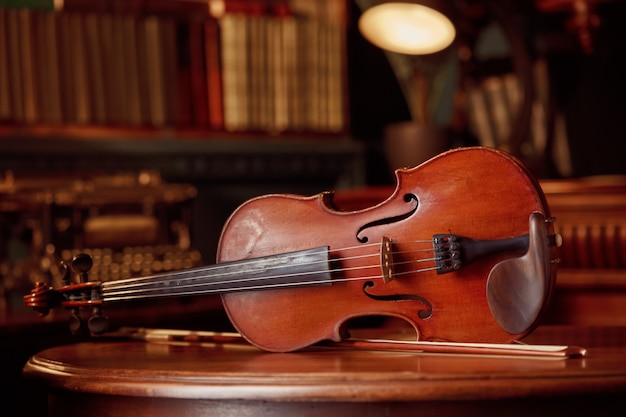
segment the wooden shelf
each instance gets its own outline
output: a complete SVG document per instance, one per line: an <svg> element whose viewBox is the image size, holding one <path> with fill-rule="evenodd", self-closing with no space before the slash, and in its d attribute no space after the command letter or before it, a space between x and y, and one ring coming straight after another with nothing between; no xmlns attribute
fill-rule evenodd
<svg viewBox="0 0 626 417"><path fill-rule="evenodd" d="M164 132L145 134L129 131L125 133L94 130L85 135L73 135L71 131L51 131L44 135L31 136L27 133L6 134L0 137L0 169L30 173L91 171L112 172L146 170L158 170L164 179L189 181L196 180L258 181L262 180L342 177L348 185L358 185L364 182L364 146L346 136L314 137L283 135L279 137L247 135L213 134L207 139L189 135L180 136L175 132Z"/></svg>

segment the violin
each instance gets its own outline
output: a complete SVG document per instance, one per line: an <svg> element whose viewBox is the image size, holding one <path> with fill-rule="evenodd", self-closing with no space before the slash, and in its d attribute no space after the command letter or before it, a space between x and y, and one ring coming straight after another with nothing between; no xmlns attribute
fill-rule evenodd
<svg viewBox="0 0 626 417"><path fill-rule="evenodd" d="M94 312L88 323L93 334L105 332L107 324L101 310L106 303L163 297L219 293L231 323L246 340L264 350L282 352L298 350L325 341L339 342L348 338L347 323L356 317L385 316L403 319L415 329L418 340L489 343L508 343L521 339L535 328L551 297L555 282L559 236L554 234L548 205L540 186L520 161L503 151L480 147L450 150L414 168L396 170L397 186L390 197L377 205L357 211L340 211L334 205L332 191L310 196L275 194L250 199L235 210L226 222L219 240L216 264L171 273L112 281L89 281L90 257L79 254L72 263L80 282L67 279L59 289L40 282L24 299L24 304L44 314L57 305L72 310L71 327L78 327L80 309L90 309Z"/></svg>

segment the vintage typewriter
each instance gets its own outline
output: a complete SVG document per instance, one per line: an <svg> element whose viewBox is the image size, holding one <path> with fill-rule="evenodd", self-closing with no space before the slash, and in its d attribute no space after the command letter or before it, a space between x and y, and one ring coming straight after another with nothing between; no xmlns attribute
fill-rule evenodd
<svg viewBox="0 0 626 417"><path fill-rule="evenodd" d="M5 316L18 306L25 290L39 280L56 286L63 278L61 263L69 264L76 254L85 253L91 255L94 264L89 273L91 280L109 281L202 266L201 254L191 244L191 209L196 190L192 185L166 183L154 171L126 174L77 176L71 175L19 176L7 171L0 180L0 222L2 234L0 238L0 312Z"/></svg>

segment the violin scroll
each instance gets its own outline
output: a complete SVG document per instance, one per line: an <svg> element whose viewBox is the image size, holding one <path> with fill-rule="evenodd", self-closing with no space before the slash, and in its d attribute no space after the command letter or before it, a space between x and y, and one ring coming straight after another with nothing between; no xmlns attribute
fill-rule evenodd
<svg viewBox="0 0 626 417"><path fill-rule="evenodd" d="M89 281L88 273L93 265L92 257L82 252L73 258L69 267L61 261L61 268L64 272L63 285L56 290L44 282L37 282L35 286L30 293L23 297L24 306L33 308L42 318L48 315L51 309L60 306L70 309L72 313L69 320L69 327L72 333L81 333L85 328L85 321L80 316L80 308L92 308L92 315L86 322L87 328L91 334L103 334L108 328L108 320L102 313L102 301L100 294L101 283ZM76 275L76 282L72 282L72 271Z"/></svg>
<svg viewBox="0 0 626 417"><path fill-rule="evenodd" d="M59 306L62 298L59 293L43 282L39 281L35 285L31 292L23 297L24 306L33 308L37 312L40 317L44 317L48 315L51 308Z"/></svg>

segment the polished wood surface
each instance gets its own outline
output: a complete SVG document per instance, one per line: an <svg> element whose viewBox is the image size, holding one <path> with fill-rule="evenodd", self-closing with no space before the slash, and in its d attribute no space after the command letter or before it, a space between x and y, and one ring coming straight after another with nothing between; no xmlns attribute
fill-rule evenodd
<svg viewBox="0 0 626 417"><path fill-rule="evenodd" d="M537 359L512 357L428 354L314 347L295 353L269 353L243 343L207 344L171 344L136 341L106 341L102 340L51 348L32 357L23 370L29 380L43 384L49 391L49 416L165 416L170 415L201 416L224 415L228 416L333 415L444 415L620 415L625 410L622 399L626 394L626 347L590 347L587 357L574 359Z"/></svg>

